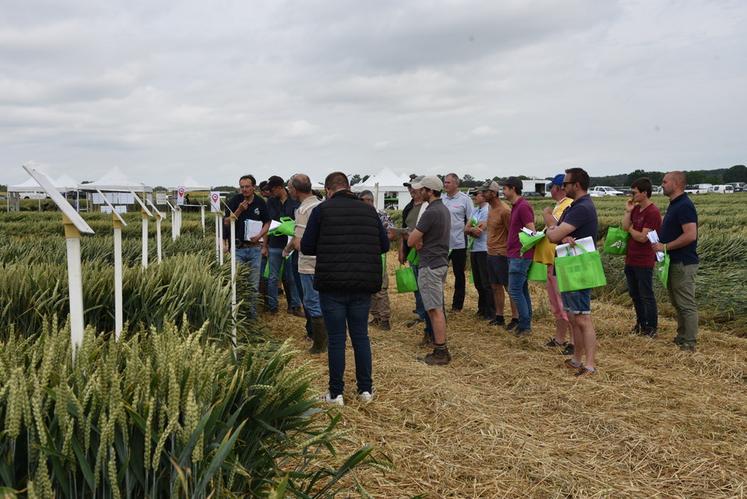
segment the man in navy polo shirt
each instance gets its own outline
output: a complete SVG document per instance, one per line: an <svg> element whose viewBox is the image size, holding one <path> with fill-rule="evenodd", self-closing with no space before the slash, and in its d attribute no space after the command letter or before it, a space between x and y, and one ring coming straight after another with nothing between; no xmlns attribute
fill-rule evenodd
<svg viewBox="0 0 747 499"><path fill-rule="evenodd" d="M667 251L670 258L670 264L667 287L670 299L677 312L677 334L674 341L683 351L695 352L698 330L698 312L695 297L695 277L698 269L699 259L697 253L697 229L698 219L695 206L684 191L686 184L686 175L680 171L673 171L666 174L662 181L663 193L671 200L663 220L659 234L659 243L652 245L655 251Z"/></svg>
<svg viewBox="0 0 747 499"><path fill-rule="evenodd" d="M571 168L566 170L563 185L567 197L574 200L563 213L557 226L548 228L546 234L551 243L575 244L575 240L587 237L597 238L598 222L596 210L588 191L590 181L588 173L580 168ZM565 361L565 366L574 371L576 376L585 376L595 374L596 335L591 316L591 289L574 291L561 293L561 298L569 319L574 340L574 357ZM582 361L585 352L585 362Z"/></svg>

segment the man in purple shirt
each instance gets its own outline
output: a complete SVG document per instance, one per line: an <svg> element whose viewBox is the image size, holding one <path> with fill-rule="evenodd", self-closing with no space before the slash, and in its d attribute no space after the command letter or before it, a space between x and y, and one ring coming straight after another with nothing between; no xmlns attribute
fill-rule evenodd
<svg viewBox="0 0 747 499"><path fill-rule="evenodd" d="M509 263L509 274L508 291L509 295L516 305L519 317L514 333L518 336L525 336L531 333L532 305L528 287L528 272L533 258L534 250L532 249L523 254L520 253L521 245L519 238L519 233L524 226L533 231L535 230L533 209L529 203L521 196L523 183L516 177L510 177L501 183L506 200L512 204L512 208L508 233L507 250L507 255Z"/></svg>

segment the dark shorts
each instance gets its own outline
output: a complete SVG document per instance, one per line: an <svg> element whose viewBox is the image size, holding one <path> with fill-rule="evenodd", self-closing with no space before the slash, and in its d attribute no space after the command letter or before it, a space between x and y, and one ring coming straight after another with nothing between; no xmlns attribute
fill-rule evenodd
<svg viewBox="0 0 747 499"><path fill-rule="evenodd" d="M487 255L487 261L488 279L491 285L499 285L508 286L508 259L506 256L498 255Z"/></svg>
<svg viewBox="0 0 747 499"><path fill-rule="evenodd" d="M561 297L563 304L564 310L574 315L582 314L587 315L591 313L591 289L584 289L584 290L565 292L561 292Z"/></svg>

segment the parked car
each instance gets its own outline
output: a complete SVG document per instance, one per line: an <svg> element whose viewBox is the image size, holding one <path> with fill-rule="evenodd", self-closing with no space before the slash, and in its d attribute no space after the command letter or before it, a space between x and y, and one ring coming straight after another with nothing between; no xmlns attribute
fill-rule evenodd
<svg viewBox="0 0 747 499"><path fill-rule="evenodd" d="M611 187L607 186L594 186L589 191L590 196L594 197L611 196L624 196L624 193Z"/></svg>
<svg viewBox="0 0 747 499"><path fill-rule="evenodd" d="M711 192L721 194L731 194L735 193L734 186L727 184L723 185L714 185L712 188Z"/></svg>
<svg viewBox="0 0 747 499"><path fill-rule="evenodd" d="M711 192L712 192L713 184L707 183L703 183L699 184L696 184L695 186L697 190L696 194L705 194Z"/></svg>

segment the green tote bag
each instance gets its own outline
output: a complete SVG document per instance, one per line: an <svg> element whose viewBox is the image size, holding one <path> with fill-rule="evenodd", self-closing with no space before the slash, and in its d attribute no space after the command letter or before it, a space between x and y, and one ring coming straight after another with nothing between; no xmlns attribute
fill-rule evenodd
<svg viewBox="0 0 747 499"><path fill-rule="evenodd" d="M537 233L536 235L532 236L520 230L518 234L521 245L521 249L519 253L524 254L536 245L543 239L546 237L544 232Z"/></svg>
<svg viewBox="0 0 747 499"><path fill-rule="evenodd" d="M581 248L582 253L578 255L559 257L555 258L555 266L557 277L558 287L561 292L567 292L600 287L606 285L606 281L600 255L597 251L588 252L583 246L579 245L576 247Z"/></svg>
<svg viewBox="0 0 747 499"><path fill-rule="evenodd" d="M618 227L611 226L608 229L607 235L605 239L604 252L608 254L619 255L625 255L627 251L629 236L631 235L627 232Z"/></svg>
<svg viewBox="0 0 747 499"><path fill-rule="evenodd" d="M414 292L418 290L417 281L413 269L407 266L400 266L400 268L396 270L395 277L396 275L397 292L399 293Z"/></svg>
<svg viewBox="0 0 747 499"><path fill-rule="evenodd" d="M539 262L532 262L528 274L528 280L538 282L547 282L547 265Z"/></svg>
<svg viewBox="0 0 747 499"><path fill-rule="evenodd" d="M656 274L661 282L666 289L668 285L668 277L670 265L670 257L665 248L664 255L664 259L660 262L656 261L655 270Z"/></svg>

